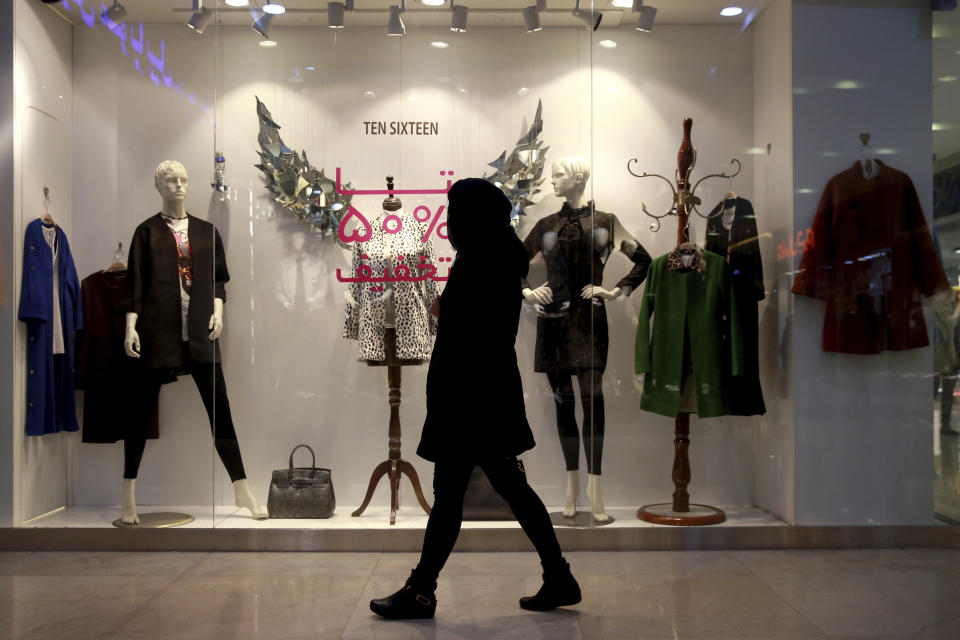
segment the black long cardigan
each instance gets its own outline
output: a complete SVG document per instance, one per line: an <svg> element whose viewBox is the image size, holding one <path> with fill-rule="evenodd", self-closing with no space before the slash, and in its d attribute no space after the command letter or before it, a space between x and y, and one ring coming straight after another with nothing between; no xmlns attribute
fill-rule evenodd
<svg viewBox="0 0 960 640"><path fill-rule="evenodd" d="M136 327L141 340L141 356L147 369L177 369L185 366L181 330L180 287L176 240L159 212L141 223L134 232L128 256L127 285L127 310L139 314ZM193 278L188 315L189 357L191 362L210 363L221 361L219 341L209 341L209 321L212 314L214 297L225 301L225 286L229 278L222 241L214 225L188 214L188 232L191 250Z"/></svg>

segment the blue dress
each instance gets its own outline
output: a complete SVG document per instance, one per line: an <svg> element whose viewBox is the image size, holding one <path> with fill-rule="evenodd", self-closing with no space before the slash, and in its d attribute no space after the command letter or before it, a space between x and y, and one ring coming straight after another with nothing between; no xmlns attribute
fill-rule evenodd
<svg viewBox="0 0 960 640"><path fill-rule="evenodd" d="M38 219L28 224L24 243L22 284L18 319L27 324L27 388L26 435L40 435L62 431L75 431L79 429L76 417L74 381L75 331L82 328L82 316L79 281L66 236L60 227L56 227L57 266L59 278L59 306L62 325L64 354L53 355L53 254L43 234L43 223Z"/></svg>

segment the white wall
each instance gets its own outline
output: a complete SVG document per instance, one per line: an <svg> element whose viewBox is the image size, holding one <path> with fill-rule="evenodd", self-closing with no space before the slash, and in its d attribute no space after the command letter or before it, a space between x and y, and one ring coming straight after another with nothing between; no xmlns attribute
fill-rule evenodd
<svg viewBox="0 0 960 640"><path fill-rule="evenodd" d="M932 354L930 348L868 356L824 353L820 348L824 306L797 295L793 299L793 370L796 422L796 523L801 524L913 524L933 521L932 424ZM854 6L833 6L829 3L795 1L793 15L794 139L795 231L803 231L811 225L821 192L829 177L850 167L859 158L859 132L871 132L874 148L891 150L882 160L912 176L928 219L932 214L932 118L930 12L915 2L858 3Z"/></svg>
<svg viewBox="0 0 960 640"><path fill-rule="evenodd" d="M14 237L13 258L15 273L10 304L18 305L23 243L22 238L27 225L43 212L43 186L49 187L53 203L51 212L57 223L72 241L74 228L71 182L71 119L73 88L71 50L72 38L70 25L42 4L25 0L15 0L14 5L14 112L12 122L16 163L14 173ZM15 326L13 368L14 375L13 430L15 483L14 521L19 522L67 505L68 500L68 466L69 450L79 439L77 434L62 433L27 438L24 431L26 332L24 324L17 322Z"/></svg>
<svg viewBox="0 0 960 640"><path fill-rule="evenodd" d="M754 23L754 146L759 152L755 159L753 203L757 214L767 298L760 304L760 341L761 379L768 414L754 419L755 504L791 523L794 515L794 468L795 458L793 414L793 382L790 376L789 357L792 352L789 317L793 260L778 255L777 247L793 236L793 179L792 78L791 1L779 0L769 5Z"/></svg>
<svg viewBox="0 0 960 640"><path fill-rule="evenodd" d="M257 128L254 94L261 96L281 126L285 142L331 174L338 165L357 188L381 188L384 175L393 174L402 188L440 186L440 171L453 169L458 177L479 174L523 133L542 97L549 160L576 153L593 159L592 190L599 209L616 213L655 257L672 247L676 222L666 220L663 232L653 235L639 207L642 199L654 210L667 207L666 192L653 180L640 181L626 174L626 160L637 156L640 168L672 175L683 116L693 116L700 175L718 170L734 155L745 162L737 184L746 197L754 182L753 159L745 153L753 144L753 33L732 27L661 27L647 37L627 29L603 32L619 43L613 51L598 48L583 29L554 29L529 36L514 31L477 29L453 38L447 29L410 31L403 39L387 39L380 29L279 29L277 50L262 51L247 29L226 29L221 77L214 65L214 28L201 39L178 26L145 25L155 51L164 39L167 71L202 103L214 105L213 88L218 83L217 136L228 162L229 201L216 206L209 189L215 129L212 116L172 89L154 86L121 51L118 38L100 28L76 28L75 203L91 217L74 244L82 276L108 264L117 240L127 242L135 226L160 207L152 185L153 169L161 159L180 158L191 173L187 209L217 223L227 247L231 275L223 349L228 388L247 471L256 494L265 498L270 470L284 465L290 449L303 441L317 447L320 463L333 469L340 504L359 504L373 466L386 457L387 408L385 371L355 362L355 345L341 338L343 287L331 273L346 257L328 241L319 250L330 270L328 302L319 313L284 318L273 291L278 264L287 251L286 213L272 205L255 164ZM673 421L640 412L632 375L634 329L641 296L635 295L625 305L609 304L611 347L606 379L607 440L604 463L606 502L611 505L633 505L670 499ZM222 489L227 477L214 460L200 400L188 379L162 390L160 441L149 443L137 487L143 504L209 504L212 480ZM753 501L753 425L742 420L695 421L691 459L695 475L690 490L696 501L748 505ZM517 342L529 416L539 446L524 456L530 478L549 504L561 503L565 473L555 430L554 410L545 379L531 370L536 319L525 313ZM120 445L80 445L73 482L77 504L115 504L122 465ZM423 417L425 366L404 369L402 415L405 457L416 465L429 495L431 467L414 455ZM440 122L440 136L402 139L364 136L363 120L432 120ZM545 194L519 229L524 236L537 218L558 210L560 201ZM619 254L608 263L605 282L610 287L631 265ZM380 196L361 196L353 202L362 212L377 212ZM728 186L724 181L701 192L705 203L716 202ZM440 38L451 41L450 50L434 51L428 42ZM422 201L434 208L444 200L428 195ZM388 493L381 487L374 501L384 505ZM413 195L404 199L408 211L420 202ZM496 401L494 380L488 396L477 401ZM413 506L411 493L404 488L403 504Z"/></svg>

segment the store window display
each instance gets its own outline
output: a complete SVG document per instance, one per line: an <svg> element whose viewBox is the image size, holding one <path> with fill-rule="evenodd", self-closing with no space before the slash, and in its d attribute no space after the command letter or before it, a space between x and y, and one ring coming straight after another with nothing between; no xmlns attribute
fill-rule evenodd
<svg viewBox="0 0 960 640"><path fill-rule="evenodd" d="M216 450L232 481L237 506L248 510L254 518L264 519L268 514L257 502L248 485L227 396L218 339L222 333L226 283L229 277L220 235L214 226L187 213L184 206L188 182L186 168L177 161L165 161L156 168L155 186L162 199L162 210L138 226L131 241L127 274L128 304L124 348L129 357L142 358L145 367L158 382L169 382L181 375L192 375L210 420ZM125 469L122 493L122 521L128 525L140 521L136 511L135 481L145 441L126 439L125 444Z"/></svg>
<svg viewBox="0 0 960 640"><path fill-rule="evenodd" d="M609 344L605 301L626 297L644 281L650 261L649 254L623 226L615 215L596 210L593 201L584 200L591 169L584 158L568 157L555 162L550 173L554 194L565 200L560 211L538 220L523 242L530 260L541 252L547 268L547 282L533 289L525 278L521 294L538 310L534 370L546 374L555 399L557 426L567 471L567 488L563 516L575 517L579 488L580 435L575 419L575 399L572 378L576 375L583 409L582 439L588 468L588 497L594 522L604 523L610 520L603 503L601 481L605 418L602 378L606 366ZM633 268L610 291L602 287L604 266L616 248L634 262Z"/></svg>

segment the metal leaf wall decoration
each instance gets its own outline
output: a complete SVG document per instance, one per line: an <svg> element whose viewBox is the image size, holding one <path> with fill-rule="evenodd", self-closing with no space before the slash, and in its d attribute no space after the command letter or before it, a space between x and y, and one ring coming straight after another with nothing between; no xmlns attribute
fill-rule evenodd
<svg viewBox="0 0 960 640"><path fill-rule="evenodd" d="M334 180L326 176L322 168L318 170L310 164L305 151L299 153L286 146L279 133L280 128L263 102L257 96L257 113L259 121L259 154L261 162L255 166L260 169L268 180L266 187L274 196L274 200L301 221L325 237L337 238L337 230L343 217L347 214L352 196L344 196L336 191ZM352 186L348 183L342 186L348 189Z"/></svg>
<svg viewBox="0 0 960 640"><path fill-rule="evenodd" d="M540 192L539 188L544 181L543 170L548 147L544 147L541 135L543 127L542 114L542 101L538 101L538 105L534 121L527 133L518 140L513 150L508 156L505 149L495 161L488 164L497 171L491 175L482 177L501 189L514 206L510 216L515 223L520 215L526 215L523 208L537 204L532 198Z"/></svg>

